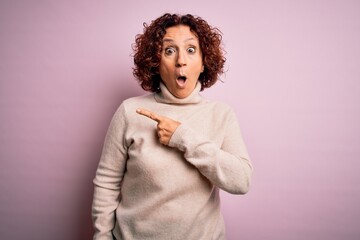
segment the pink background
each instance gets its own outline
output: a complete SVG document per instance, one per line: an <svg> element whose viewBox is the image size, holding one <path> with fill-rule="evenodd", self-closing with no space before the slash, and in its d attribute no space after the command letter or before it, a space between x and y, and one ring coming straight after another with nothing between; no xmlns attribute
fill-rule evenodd
<svg viewBox="0 0 360 240"><path fill-rule="evenodd" d="M186 0L178 2L160 1L38 1L21 1L1 0L0 5L0 230L0 239L91 239L92 227L90 213L93 187L92 182L101 152L103 141L111 117L121 100L144 93L132 77L131 45L135 35L142 32L142 23L150 21L167 11L199 15L222 30L227 54L227 72L219 83L204 93L206 97L227 102L236 110L246 143L255 167L251 191L246 196L239 196L222 193L222 205L227 227L228 239L308 240L360 239L360 175L360 1L331 0L327 1L228 1Z"/></svg>

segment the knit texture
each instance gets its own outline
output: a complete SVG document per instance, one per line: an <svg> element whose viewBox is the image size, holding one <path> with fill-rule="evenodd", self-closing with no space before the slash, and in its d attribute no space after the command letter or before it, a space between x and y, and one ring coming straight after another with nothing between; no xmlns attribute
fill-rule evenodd
<svg viewBox="0 0 360 240"><path fill-rule="evenodd" d="M231 108L222 103L206 100L200 96L200 84L198 83L191 95L184 99L178 99L169 92L165 85L161 84L161 93L153 94L127 99L120 106L112 118L104 143L103 150L94 181L94 193L92 210L95 232L94 239L113 239L113 234L117 239L190 240L210 240L225 239L225 226L220 210L219 189L236 194L245 194L248 190L252 169L247 151L241 136L236 115ZM160 145L156 132L157 123L136 113L136 108L144 108L182 123L171 137L169 146Z"/></svg>

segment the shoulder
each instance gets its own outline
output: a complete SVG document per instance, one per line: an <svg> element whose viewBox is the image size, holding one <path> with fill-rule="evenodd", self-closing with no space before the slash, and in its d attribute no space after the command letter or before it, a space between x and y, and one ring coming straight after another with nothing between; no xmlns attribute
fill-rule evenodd
<svg viewBox="0 0 360 240"><path fill-rule="evenodd" d="M114 118L123 118L128 119L126 118L131 118L136 115L136 109L143 107L143 108L151 104L155 101L154 98L153 94L145 94L147 95L138 96L129 98L124 100L118 107L114 114Z"/></svg>
<svg viewBox="0 0 360 240"><path fill-rule="evenodd" d="M211 109L216 112L223 115L234 114L234 110L233 107L226 103L221 101L213 100L207 100L207 105L210 106Z"/></svg>
<svg viewBox="0 0 360 240"><path fill-rule="evenodd" d="M129 98L123 101L121 105L124 105L124 107L130 107L134 105L144 104L152 102L154 102L154 94L145 94L147 95L143 95Z"/></svg>
<svg viewBox="0 0 360 240"><path fill-rule="evenodd" d="M117 112L120 111L126 111L129 109L133 110L134 109L138 108L140 106L145 104L146 105L155 101L154 100L153 94L145 94L147 95L138 96L129 98L124 100L120 105L117 110Z"/></svg>

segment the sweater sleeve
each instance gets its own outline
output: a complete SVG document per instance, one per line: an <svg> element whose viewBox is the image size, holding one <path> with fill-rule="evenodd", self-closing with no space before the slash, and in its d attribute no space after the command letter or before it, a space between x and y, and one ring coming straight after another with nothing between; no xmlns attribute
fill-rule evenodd
<svg viewBox="0 0 360 240"><path fill-rule="evenodd" d="M124 107L122 104L115 113L112 119L106 135L101 156L94 180L94 191L92 207L92 216L95 230L94 239L113 239L112 234L115 224L115 211L119 203L120 188L125 169L127 157L127 149L124 140L124 134L126 126L125 113Z"/></svg>
<svg viewBox="0 0 360 240"><path fill-rule="evenodd" d="M230 193L237 194L245 194L248 190L252 172L252 168L246 148L242 138L241 133L235 113L231 110L224 123L224 138L221 147L192 128L185 123L182 123L175 131L170 140L169 146L178 148L179 150L184 152L185 159L195 166L203 175L215 185L224 190Z"/></svg>

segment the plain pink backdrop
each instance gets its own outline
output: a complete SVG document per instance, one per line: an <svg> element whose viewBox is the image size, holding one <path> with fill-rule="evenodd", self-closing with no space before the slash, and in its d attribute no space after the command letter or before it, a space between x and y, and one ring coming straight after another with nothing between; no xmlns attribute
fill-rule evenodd
<svg viewBox="0 0 360 240"><path fill-rule="evenodd" d="M92 182L101 152L104 137L112 115L121 101L129 97L144 94L132 75L131 45L135 35L142 32L142 24L168 12L197 14L222 30L227 54L227 72L219 83L203 93L205 97L228 102L237 113L244 137L255 168L251 190L243 197L222 192L222 205L229 240L277 240L360 239L360 190L359 163L360 147L360 1L333 0L295 1L226 1L186 0L178 2L160 1L39 1L1 0L0 6L0 239L68 239L90 239L92 235L91 206L93 187Z"/></svg>

